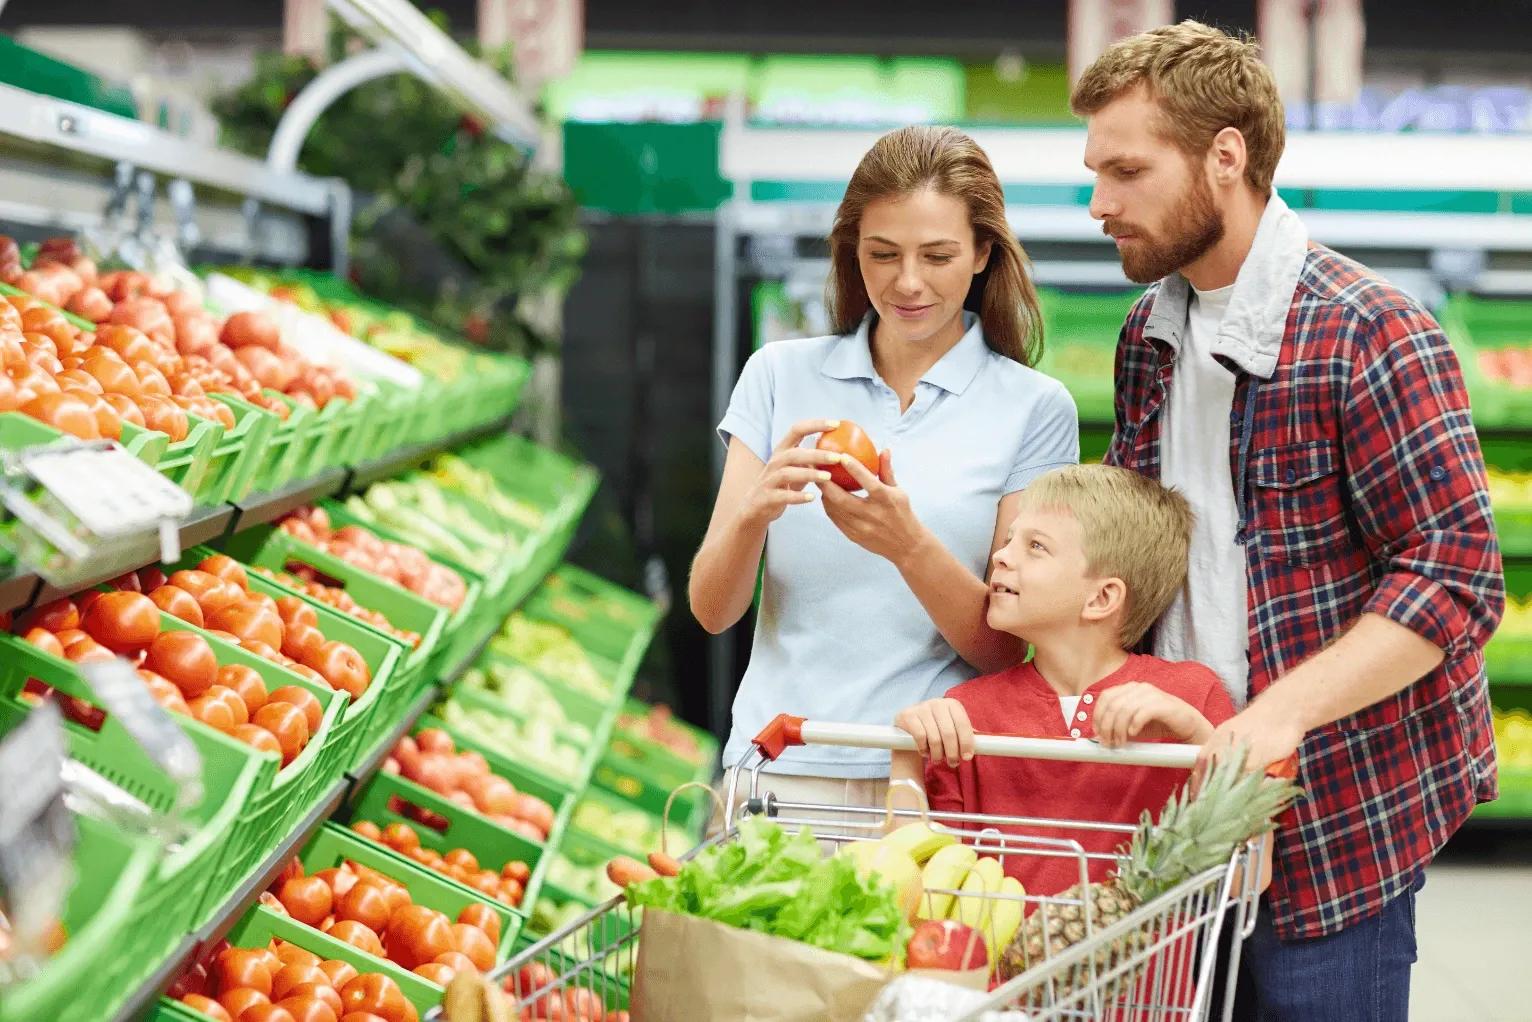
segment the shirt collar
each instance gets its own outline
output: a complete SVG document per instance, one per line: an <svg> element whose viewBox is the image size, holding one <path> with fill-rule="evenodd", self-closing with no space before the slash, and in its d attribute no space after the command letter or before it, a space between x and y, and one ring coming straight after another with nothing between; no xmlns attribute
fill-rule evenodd
<svg viewBox="0 0 1532 1022"><path fill-rule="evenodd" d="M965 332L957 344L923 375L920 382L931 384L956 395L961 395L978 373L988 353L979 316L966 310L962 313ZM831 349L821 367L824 375L838 379L879 379L871 358L870 337L876 313L869 311L854 334L843 335Z"/></svg>
<svg viewBox="0 0 1532 1022"><path fill-rule="evenodd" d="M1293 295L1300 279L1310 243L1303 223L1273 189L1260 221L1249 253L1240 267L1228 306L1211 350L1244 371L1259 378L1269 378L1275 371ZM1178 272L1164 277L1145 325L1144 335L1164 341L1179 352L1191 291L1189 282Z"/></svg>

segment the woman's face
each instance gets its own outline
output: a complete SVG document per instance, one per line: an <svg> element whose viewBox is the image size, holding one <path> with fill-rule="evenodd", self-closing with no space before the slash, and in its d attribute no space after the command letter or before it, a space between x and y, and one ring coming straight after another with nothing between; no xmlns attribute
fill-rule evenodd
<svg viewBox="0 0 1532 1022"><path fill-rule="evenodd" d="M974 276L984 269L989 255L989 243L976 249L973 230L966 207L960 200L927 188L907 195L873 200L865 206L860 227L858 262L866 290L879 319L879 335L895 341L925 342L935 338L955 340L949 332L956 328Z"/></svg>

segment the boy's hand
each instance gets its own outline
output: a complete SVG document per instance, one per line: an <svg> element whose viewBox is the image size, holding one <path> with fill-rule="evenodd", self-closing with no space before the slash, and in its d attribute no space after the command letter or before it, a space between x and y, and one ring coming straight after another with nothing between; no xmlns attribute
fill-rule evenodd
<svg viewBox="0 0 1532 1022"><path fill-rule="evenodd" d="M909 733L914 739L921 756L934 761L943 761L952 769L974 757L974 731L964 708L956 699L942 698L920 703L900 711L894 724Z"/></svg>
<svg viewBox="0 0 1532 1022"><path fill-rule="evenodd" d="M1133 740L1154 740L1172 739L1200 744L1212 735L1213 728L1200 712L1184 701L1148 683L1132 682L1110 688L1100 694L1097 699L1094 723L1097 739L1106 747L1119 747Z"/></svg>

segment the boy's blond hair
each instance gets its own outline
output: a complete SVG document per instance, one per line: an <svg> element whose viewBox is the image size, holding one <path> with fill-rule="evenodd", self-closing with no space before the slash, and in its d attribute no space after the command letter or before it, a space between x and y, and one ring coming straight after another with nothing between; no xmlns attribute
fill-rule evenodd
<svg viewBox="0 0 1532 1022"><path fill-rule="evenodd" d="M1154 480L1130 470L1099 464L1083 464L1055 469L1037 478L1022 491L1022 508L1067 512L1080 524L1087 569L1093 577L1121 579L1126 587L1125 610L1118 635L1123 649L1133 648L1167 609L1188 576L1188 552L1194 516L1185 498Z"/></svg>
<svg viewBox="0 0 1532 1022"><path fill-rule="evenodd" d="M1087 69L1073 89L1069 104L1078 117L1093 114L1124 94L1142 86L1161 109L1155 131L1193 158L1205 156L1216 133L1226 127L1238 128L1245 140L1247 151L1246 181L1263 195L1270 193L1273 176L1285 145L1285 112L1271 71L1259 58L1259 46L1247 37L1236 38L1191 19L1136 35L1113 44Z"/></svg>

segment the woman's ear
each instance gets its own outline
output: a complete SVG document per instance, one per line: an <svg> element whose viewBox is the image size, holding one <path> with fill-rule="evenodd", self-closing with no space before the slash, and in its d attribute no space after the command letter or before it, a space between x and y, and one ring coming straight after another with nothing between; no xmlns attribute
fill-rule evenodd
<svg viewBox="0 0 1532 1022"><path fill-rule="evenodd" d="M976 249L973 273L975 275L982 273L987 267L990 256L992 252L993 245L992 241L987 240L981 244Z"/></svg>
<svg viewBox="0 0 1532 1022"><path fill-rule="evenodd" d="M1127 594L1126 585L1120 578L1110 577L1100 581L1082 611L1082 616L1086 621L1096 622L1108 619L1126 607Z"/></svg>

